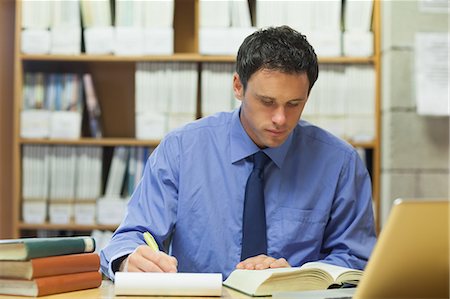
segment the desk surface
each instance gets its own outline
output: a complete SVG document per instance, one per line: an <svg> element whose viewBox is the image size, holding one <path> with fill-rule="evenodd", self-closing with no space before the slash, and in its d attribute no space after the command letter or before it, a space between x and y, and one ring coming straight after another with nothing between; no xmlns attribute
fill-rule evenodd
<svg viewBox="0 0 450 299"><path fill-rule="evenodd" d="M104 280L99 288L64 293L46 296L38 297L36 298L43 299L108 299L112 298L123 299L136 299L149 298L153 296L119 296L115 297L114 292L114 284L108 280ZM222 297L176 297L172 296L170 297L166 297L158 296L153 298L163 299L166 298L175 299L180 298L187 299L191 298L202 299L220 298L231 299L248 299L252 297L246 295L223 286L222 291ZM0 295L0 299L6 299L35 298L33 297L13 296L7 295Z"/></svg>

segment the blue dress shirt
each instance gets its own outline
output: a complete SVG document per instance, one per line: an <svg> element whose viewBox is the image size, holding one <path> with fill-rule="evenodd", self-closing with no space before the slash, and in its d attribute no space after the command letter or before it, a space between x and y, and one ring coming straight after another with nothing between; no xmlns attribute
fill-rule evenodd
<svg viewBox="0 0 450 299"><path fill-rule="evenodd" d="M110 277L115 278L110 264L118 258L131 253L139 245L146 244L141 233L148 231L153 235L161 248L165 239L172 238L170 253L178 259L178 272L220 272L226 278L240 261L244 197L246 181L253 168L250 156L259 150L246 133L239 119L239 109L200 119L168 134L153 152L146 164L142 180L131 197L125 218L114 234L109 244L101 253L101 270ZM320 261L363 270L376 240L371 197L371 182L366 168L355 151L351 146L327 132L301 120L282 146L263 150L271 159L265 168L265 194L268 255L277 258L285 257L292 266L299 266L308 261Z"/></svg>

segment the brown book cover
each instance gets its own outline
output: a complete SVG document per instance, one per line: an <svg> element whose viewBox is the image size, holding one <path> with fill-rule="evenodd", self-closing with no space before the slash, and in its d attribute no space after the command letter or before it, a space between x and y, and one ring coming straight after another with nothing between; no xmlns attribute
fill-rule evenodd
<svg viewBox="0 0 450 299"><path fill-rule="evenodd" d="M76 254L56 256L51 257L37 258L25 261L0 261L0 278L20 278L29 280L35 278L58 275L82 272L98 271L100 266L100 259L97 253L85 253L81 254Z"/></svg>
<svg viewBox="0 0 450 299"><path fill-rule="evenodd" d="M33 279L34 280L10 279L0 279L0 294L12 295L33 296L35 297L73 291L99 287L102 281L102 274L98 271L93 271L91 272L86 272L70 274L51 276Z"/></svg>

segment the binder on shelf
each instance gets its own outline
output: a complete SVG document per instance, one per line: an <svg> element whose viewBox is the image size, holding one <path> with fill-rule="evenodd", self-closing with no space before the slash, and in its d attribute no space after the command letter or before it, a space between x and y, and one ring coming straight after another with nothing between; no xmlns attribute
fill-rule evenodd
<svg viewBox="0 0 450 299"><path fill-rule="evenodd" d="M200 0L199 6L200 12L200 27L209 28L226 28L230 27L231 22L230 9L230 0L214 1L204 0Z"/></svg>
<svg viewBox="0 0 450 299"><path fill-rule="evenodd" d="M52 22L50 30L51 34L51 41L50 54L77 55L81 53L81 31L80 8L79 0L75 0L71 1L50 1L52 12Z"/></svg>
<svg viewBox="0 0 450 299"><path fill-rule="evenodd" d="M63 224L67 224L71 222L73 218L73 203L75 196L75 180L77 159L76 154L76 148L67 146L54 146L52 155L50 161L50 188L49 211L49 219L51 223Z"/></svg>
<svg viewBox="0 0 450 299"><path fill-rule="evenodd" d="M22 220L26 223L32 223L37 224L46 222L47 217L47 210L49 190L49 173L51 150L50 146L34 145L24 145L22 153Z"/></svg>
<svg viewBox="0 0 450 299"><path fill-rule="evenodd" d="M352 31L367 32L371 30L372 17L373 11L373 0L362 1L356 0L346 0L344 6L344 25L345 31Z"/></svg>
<svg viewBox="0 0 450 299"><path fill-rule="evenodd" d="M143 13L143 1L131 1L117 0L115 8L115 25L114 48L114 55L143 55L144 42L143 39L144 35L143 30L143 19L142 21Z"/></svg>
<svg viewBox="0 0 450 299"><path fill-rule="evenodd" d="M318 56L323 57L334 57L341 56L342 52L342 47L341 43L342 37L342 32L338 30L334 31L327 31L314 31L310 32L307 36L309 41L314 47L315 52Z"/></svg>
<svg viewBox="0 0 450 299"><path fill-rule="evenodd" d="M119 197L110 196L106 196L101 198L97 202L97 223L103 225L117 225L121 223L125 215L127 203L126 199Z"/></svg>
<svg viewBox="0 0 450 299"><path fill-rule="evenodd" d="M114 50L114 27L110 26L105 26L103 27L89 27L84 29L83 33L85 44L85 50L87 54L97 55L108 54L112 54Z"/></svg>
<svg viewBox="0 0 450 299"><path fill-rule="evenodd" d="M49 137L52 139L76 139L80 138L81 134L81 113L72 111L55 111L51 113L50 122L50 128L51 128Z"/></svg>
<svg viewBox="0 0 450 299"><path fill-rule="evenodd" d="M373 33L369 31L365 32L345 31L343 34L343 56L360 57L368 57L374 55L374 40Z"/></svg>
<svg viewBox="0 0 450 299"><path fill-rule="evenodd" d="M344 26L345 30L343 34L343 56L363 57L372 56L374 52L374 41L373 32L371 32L371 25L373 9L373 0L364 1L346 0L344 7Z"/></svg>
<svg viewBox="0 0 450 299"><path fill-rule="evenodd" d="M50 50L50 54L76 55L79 55L81 52L81 27L68 27L61 26L57 27L52 27L50 31L50 37L51 41Z"/></svg>
<svg viewBox="0 0 450 299"><path fill-rule="evenodd" d="M200 0L200 18L199 41L199 53L207 55L235 55L240 45L244 39L256 29L251 27L250 13L247 1L239 0L216 1ZM221 14L216 13L221 10Z"/></svg>
<svg viewBox="0 0 450 299"><path fill-rule="evenodd" d="M47 219L47 212L48 204L47 200L43 199L24 199L22 202L22 219L24 223L31 224L44 224Z"/></svg>
<svg viewBox="0 0 450 299"><path fill-rule="evenodd" d="M286 13L285 2L266 1L256 0L256 27L261 28L271 26L289 25L289 23L286 19ZM295 11L300 13L304 10L296 9ZM299 2L297 1L291 1L294 2Z"/></svg>
<svg viewBox="0 0 450 299"><path fill-rule="evenodd" d="M120 197L122 193L122 189L124 182L127 166L129 151L128 147L118 146L115 147L106 183L105 196L110 197Z"/></svg>
<svg viewBox="0 0 450 299"><path fill-rule="evenodd" d="M92 200L94 201L76 201L74 205L74 221L76 224L85 225L94 225L96 222L96 200Z"/></svg>
<svg viewBox="0 0 450 299"><path fill-rule="evenodd" d="M144 32L142 27L134 27L116 26L115 28L114 47L114 51L113 51L115 55L144 55Z"/></svg>
<svg viewBox="0 0 450 299"><path fill-rule="evenodd" d="M172 55L174 52L174 32L173 27L157 27L153 28L143 28L143 53L146 55Z"/></svg>
<svg viewBox="0 0 450 299"><path fill-rule="evenodd" d="M76 182L75 197L77 202L87 202L95 200L101 196L102 182L103 151L103 148L98 146L80 146L76 148L77 152Z"/></svg>
<svg viewBox="0 0 450 299"><path fill-rule="evenodd" d="M230 2L230 11L231 27L239 27L237 28L246 27L251 27L251 21L249 4L247 0L233 0L231 1Z"/></svg>
<svg viewBox="0 0 450 299"><path fill-rule="evenodd" d="M22 53L27 54L47 54L50 52L51 44L51 40L50 31L46 29L41 29L27 28L22 31L21 38L21 49Z"/></svg>
<svg viewBox="0 0 450 299"><path fill-rule="evenodd" d="M21 27L26 29L31 28L48 29L51 24L52 1L22 1L21 4L22 6Z"/></svg>
<svg viewBox="0 0 450 299"><path fill-rule="evenodd" d="M112 26L111 8L111 4L109 0L98 0L94 1L88 0L81 0L80 5L81 3L81 13L83 26L84 28L99 27L103 27Z"/></svg>
<svg viewBox="0 0 450 299"><path fill-rule="evenodd" d="M83 76L84 92L86 107L88 118L90 132L90 136L96 138L100 138L103 136L101 120L101 109L95 90L93 82L92 75L90 74L84 74Z"/></svg>
<svg viewBox="0 0 450 299"><path fill-rule="evenodd" d="M77 147L77 157L76 180L74 212L74 220L76 224L90 225L95 224L96 214L96 200L101 196L102 174L102 163L103 151L102 147L94 146L83 146L81 147Z"/></svg>
<svg viewBox="0 0 450 299"><path fill-rule="evenodd" d="M40 2L34 1L23 1L22 3L21 29L22 27L21 42L21 51L26 54L49 54L51 42L49 29L51 25L51 1L45 1Z"/></svg>
<svg viewBox="0 0 450 299"><path fill-rule="evenodd" d="M112 26L111 5L109 0L98 0L94 1L88 0L81 0L81 10L82 22L84 30L83 31L86 53L91 54L109 54L113 53L114 47L114 27Z"/></svg>
<svg viewBox="0 0 450 299"><path fill-rule="evenodd" d="M118 27L128 27L141 28L143 25L144 19L143 21L144 13L143 11L146 1L144 1L115 0L115 25ZM159 1L150 1L153 2L161 2Z"/></svg>
<svg viewBox="0 0 450 299"><path fill-rule="evenodd" d="M69 224L72 222L74 213L73 208L74 208L73 203L72 201L52 201L52 199L49 203L49 222L53 224Z"/></svg>
<svg viewBox="0 0 450 299"><path fill-rule="evenodd" d="M234 64L226 63L202 63L201 78L201 96L202 100L201 107L202 116L210 115L222 111L229 111L235 108L235 100L232 88L232 77L235 68Z"/></svg>
<svg viewBox="0 0 450 299"><path fill-rule="evenodd" d="M51 28L81 28L80 7L80 0L73 0L69 1L45 1L51 3ZM30 0L25 2L31 2ZM44 1L40 2L43 3Z"/></svg>
<svg viewBox="0 0 450 299"><path fill-rule="evenodd" d="M174 7L175 5L174 0L170 0L166 1L147 1L143 2L143 13L144 43L144 55L172 55L174 52L174 30L173 26L174 12Z"/></svg>
<svg viewBox="0 0 450 299"><path fill-rule="evenodd" d="M143 24L144 28L173 28L174 10L175 5L174 0L168 0L164 1L144 1L142 10L143 12Z"/></svg>
<svg viewBox="0 0 450 299"><path fill-rule="evenodd" d="M50 115L51 115L50 111L38 109L30 109L28 110L22 110L20 114L20 136L23 138L48 138L50 135Z"/></svg>
<svg viewBox="0 0 450 299"><path fill-rule="evenodd" d="M253 27L228 27L224 28L218 27L201 27L199 34L199 53L207 55L235 55L241 44L245 38L257 29Z"/></svg>

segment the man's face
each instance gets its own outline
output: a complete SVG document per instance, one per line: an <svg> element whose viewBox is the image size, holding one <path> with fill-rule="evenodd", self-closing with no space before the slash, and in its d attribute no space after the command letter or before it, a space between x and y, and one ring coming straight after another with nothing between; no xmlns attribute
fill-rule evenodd
<svg viewBox="0 0 450 299"><path fill-rule="evenodd" d="M307 101L308 95L309 81L306 73L296 74L288 74L273 70L262 69L254 73L249 80L244 94L243 86L237 74L234 74L233 83L233 87L236 98L242 101L240 116L241 123L253 142L261 148L270 147L277 147L284 143L291 132L295 127L299 120Z"/></svg>

